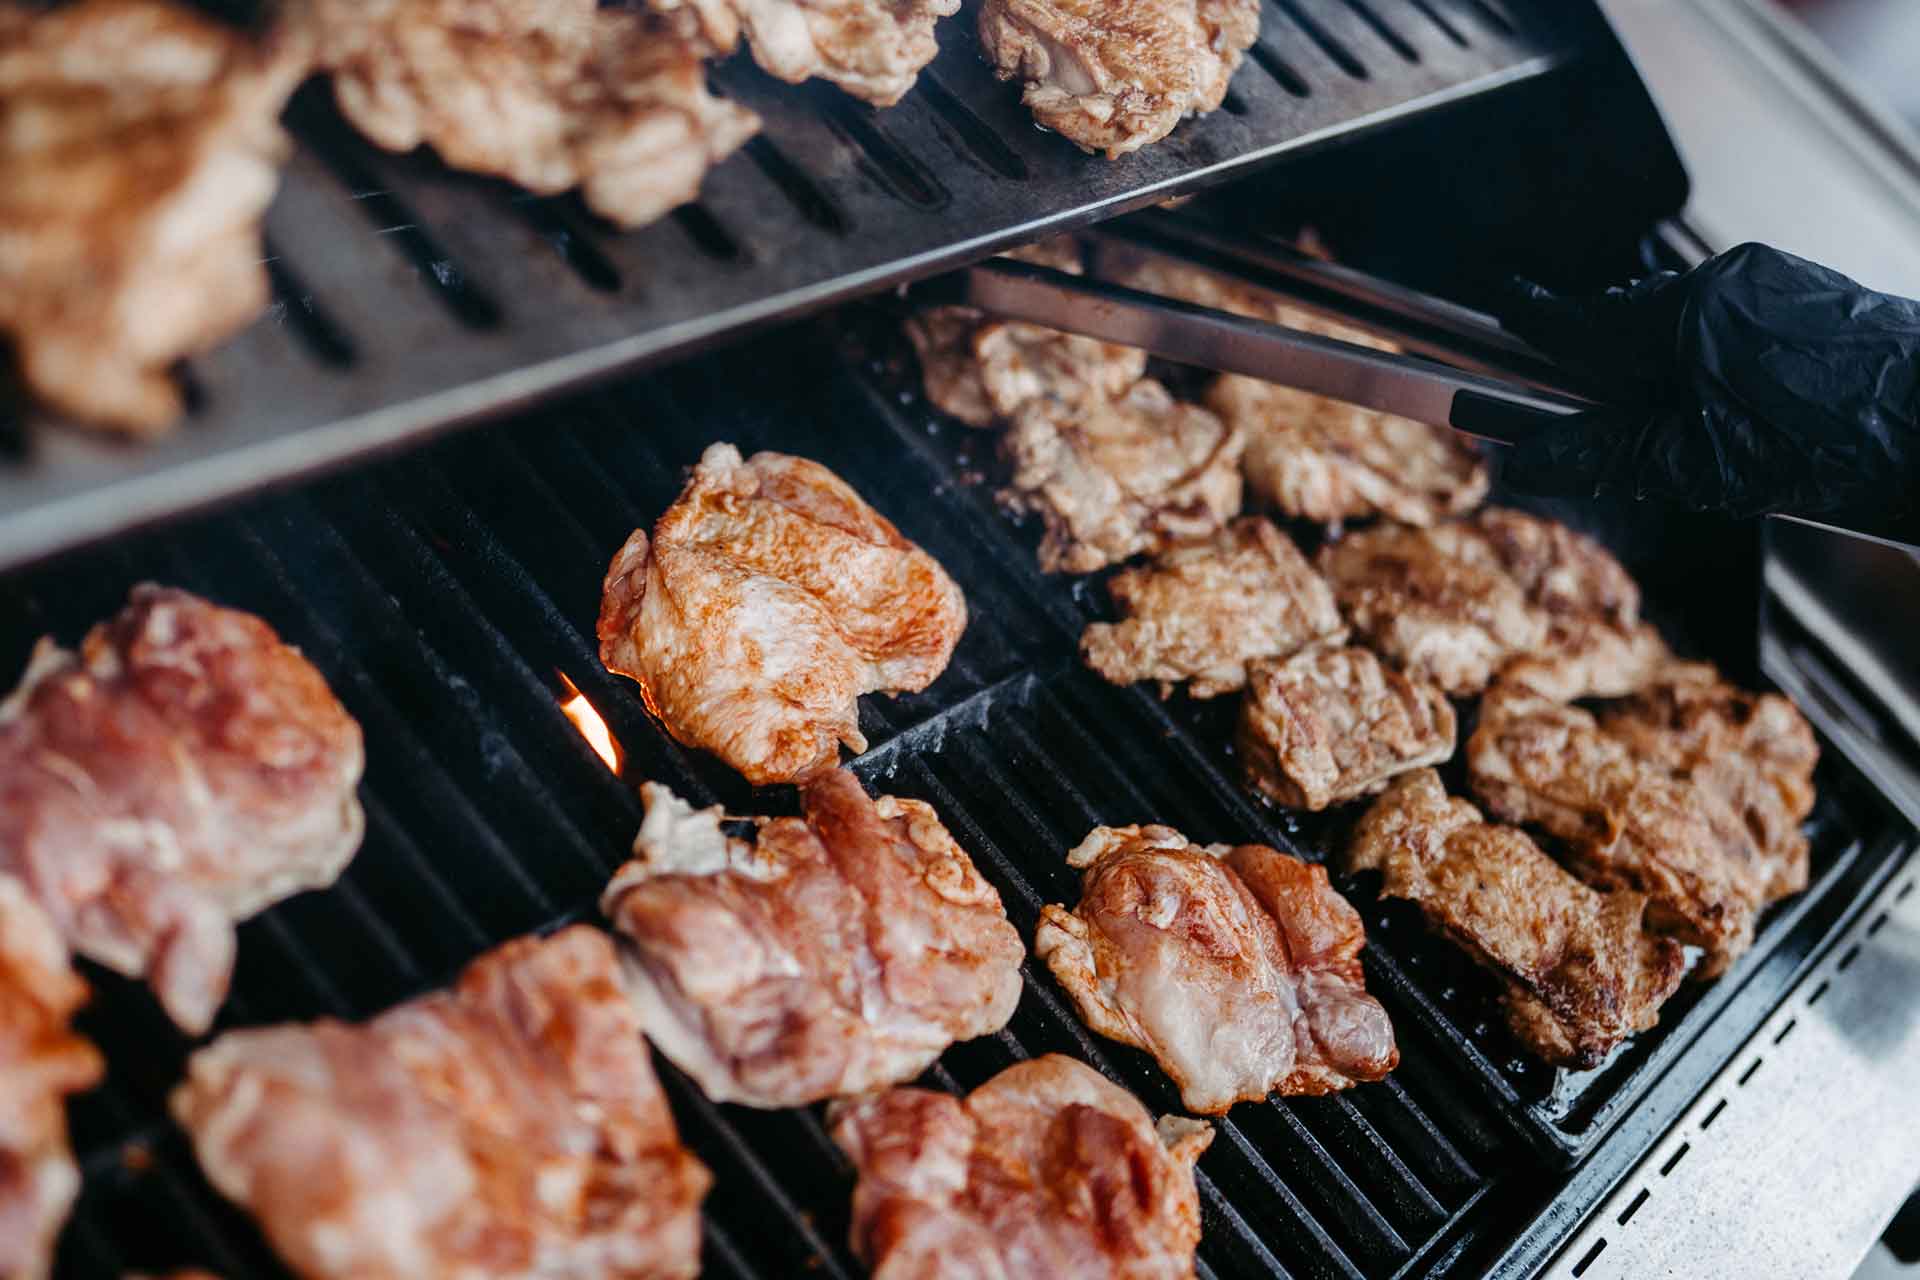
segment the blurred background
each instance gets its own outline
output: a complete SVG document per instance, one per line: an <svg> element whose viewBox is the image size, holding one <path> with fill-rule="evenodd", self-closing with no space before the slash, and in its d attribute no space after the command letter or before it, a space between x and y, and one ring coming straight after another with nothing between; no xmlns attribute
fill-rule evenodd
<svg viewBox="0 0 1920 1280"><path fill-rule="evenodd" d="M1781 8L1791 12L1864 88L1874 93L1910 127L1920 127L1920 5L1911 0L1774 0Z"/></svg>

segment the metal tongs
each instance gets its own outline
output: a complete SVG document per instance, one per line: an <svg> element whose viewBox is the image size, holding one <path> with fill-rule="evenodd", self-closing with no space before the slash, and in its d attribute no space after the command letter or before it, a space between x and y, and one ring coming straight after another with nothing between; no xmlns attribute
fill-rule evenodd
<svg viewBox="0 0 1920 1280"><path fill-rule="evenodd" d="M1184 364L1250 376L1453 430L1499 445L1512 445L1553 419L1597 406L1605 396L1583 376L1518 339L1487 314L1307 255L1275 241L1249 242L1244 236L1178 213L1156 211L1093 229L1094 251L1084 277L1003 257L977 263L932 284L938 300L1146 350ZM1157 257L1394 340L1405 352L1386 352L1127 287L1112 281L1147 257ZM1920 553L1920 542L1908 531L1860 530L1783 512L1778 518Z"/></svg>
<svg viewBox="0 0 1920 1280"><path fill-rule="evenodd" d="M1577 392L1577 378L1507 332L1491 316L1314 258L1273 241L1255 244L1180 215L1154 213L1095 230L1088 275L1080 276L1003 257L982 261L940 281L940 298L993 314L1131 346L1171 360L1225 372L1243 374L1510 445L1544 421L1594 406L1595 400ZM1147 257L1203 272L1393 339L1410 354L1386 352L1115 284Z"/></svg>

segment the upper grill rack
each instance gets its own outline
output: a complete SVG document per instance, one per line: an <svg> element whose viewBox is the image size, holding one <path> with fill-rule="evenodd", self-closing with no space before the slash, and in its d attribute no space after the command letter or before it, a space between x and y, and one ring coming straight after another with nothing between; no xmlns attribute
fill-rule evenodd
<svg viewBox="0 0 1920 1280"><path fill-rule="evenodd" d="M712 73L720 91L761 113L765 133L710 174L699 201L634 234L615 234L572 198L532 199L502 183L449 172L427 154L395 158L358 141L334 115L323 86L308 86L288 114L299 145L265 229L277 299L268 316L182 372L193 408L183 428L161 442L128 447L42 421L15 423L13 456L0 464L0 567L510 408L571 384L695 348L723 335L1215 183L1259 163L1552 69L1567 61L1573 41L1548 3L1521 7L1517 0L1264 0L1262 34L1221 111L1183 124L1167 140L1113 163L1037 131L1012 86L996 83L980 56L972 7L940 24L941 54L899 106L879 113L823 84L778 85L738 56Z"/></svg>

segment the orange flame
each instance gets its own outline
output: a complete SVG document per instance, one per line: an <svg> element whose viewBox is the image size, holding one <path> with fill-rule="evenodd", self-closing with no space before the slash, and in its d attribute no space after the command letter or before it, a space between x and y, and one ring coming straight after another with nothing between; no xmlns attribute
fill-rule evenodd
<svg viewBox="0 0 1920 1280"><path fill-rule="evenodd" d="M587 742L613 772L619 773L622 753L603 718L565 672L558 672L559 677L568 695L559 707Z"/></svg>

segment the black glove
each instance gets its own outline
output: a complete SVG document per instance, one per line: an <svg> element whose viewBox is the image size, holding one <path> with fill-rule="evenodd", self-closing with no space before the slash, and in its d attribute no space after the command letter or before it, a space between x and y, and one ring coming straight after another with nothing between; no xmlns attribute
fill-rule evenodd
<svg viewBox="0 0 1920 1280"><path fill-rule="evenodd" d="M1554 356L1599 375L1610 405L1565 419L1510 451L1503 476L1518 491L1555 496L1633 495L1746 517L1781 511L1877 532L1908 525L1920 502L1920 302L1869 291L1836 272L1760 244L1746 244L1720 254L1684 274L1668 272L1588 298L1562 298L1520 281L1501 318L1507 327Z"/></svg>

